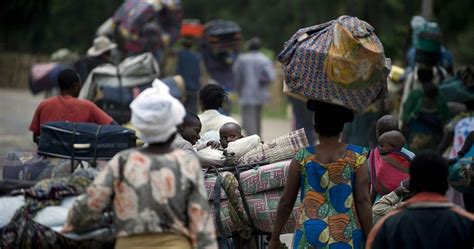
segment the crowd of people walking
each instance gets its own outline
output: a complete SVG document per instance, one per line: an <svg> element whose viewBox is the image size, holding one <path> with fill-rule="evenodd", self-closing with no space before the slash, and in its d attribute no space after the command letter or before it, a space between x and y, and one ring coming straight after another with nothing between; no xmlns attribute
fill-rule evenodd
<svg viewBox="0 0 474 249"><path fill-rule="evenodd" d="M299 203L292 248L366 248L370 249L413 248L474 248L474 69L468 65L455 72L452 57L440 41L440 31L437 25L417 17L413 22L413 47L407 54L408 66L400 79L388 75L390 66L385 58L383 47L370 24L353 17L343 16L334 21L300 30L291 38L278 58L283 65L285 83L292 98L297 128L304 128L308 146L295 152L288 168L283 191L279 199L272 232L268 237L268 249L283 248L280 237L289 218ZM187 36L182 42L183 48L177 52L176 72L186 81L182 102L172 95L170 85L156 79L150 87L135 93L129 106L131 113L130 122L143 146L127 149L117 153L100 171L88 188L77 198L69 210L66 222L60 231L63 235L89 229L97 223L97 217L107 212L111 213L116 248L229 248L233 244L222 241L222 222L213 217L202 174L210 169L219 170L213 158L206 158L201 150L219 150L226 158L230 144L262 133L262 109L269 96L268 87L276 78L274 63L261 52L262 41L255 37L246 42L247 50L232 60L233 90L238 94L242 123L227 115L225 105L229 103L229 88L218 82L207 84L203 55L193 50L196 40ZM83 122L105 125L118 125L111 116L90 101L77 98L82 82L94 68L111 61L111 52L116 46L108 37L98 36L87 55L74 63L76 70L66 68L57 76L60 95L45 100L38 106L30 126L34 141L38 143L42 125L52 121ZM387 78L393 84L402 84L397 92L387 92ZM353 127L367 124L358 134ZM389 95L398 101L399 105L387 101ZM259 138L253 147L263 145ZM5 244L11 238L2 234Z"/></svg>

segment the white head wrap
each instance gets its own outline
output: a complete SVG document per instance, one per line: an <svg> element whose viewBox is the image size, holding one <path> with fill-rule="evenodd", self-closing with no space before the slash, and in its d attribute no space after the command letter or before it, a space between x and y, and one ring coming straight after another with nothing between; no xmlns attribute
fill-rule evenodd
<svg viewBox="0 0 474 249"><path fill-rule="evenodd" d="M149 144L152 143L158 143L167 141L177 130L177 126L182 123L186 112L181 102L173 97L169 93L169 88L164 83L159 80L155 80L152 87L145 90L129 105L132 111L131 123L140 131L140 139Z"/></svg>

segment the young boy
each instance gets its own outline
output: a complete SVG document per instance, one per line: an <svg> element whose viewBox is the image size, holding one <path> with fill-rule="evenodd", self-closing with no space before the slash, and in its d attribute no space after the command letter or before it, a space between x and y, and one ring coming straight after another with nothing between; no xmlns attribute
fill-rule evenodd
<svg viewBox="0 0 474 249"><path fill-rule="evenodd" d="M241 126L235 123L230 122L223 125L222 125L219 131L220 139L220 144L224 149L227 148L228 144L229 143L237 140L243 137L241 133Z"/></svg>
<svg viewBox="0 0 474 249"><path fill-rule="evenodd" d="M201 123L199 117L193 113L187 112L182 124L178 126L178 133L175 140L172 145L176 148L181 149L191 154L196 155L196 151L193 147L200 138L199 134L201 129Z"/></svg>

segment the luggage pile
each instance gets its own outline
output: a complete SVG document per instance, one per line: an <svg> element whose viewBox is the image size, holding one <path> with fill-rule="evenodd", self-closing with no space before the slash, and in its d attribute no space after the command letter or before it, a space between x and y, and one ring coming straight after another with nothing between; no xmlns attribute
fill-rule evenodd
<svg viewBox="0 0 474 249"><path fill-rule="evenodd" d="M228 172L221 172L219 176L209 174L205 180L205 187L207 191L212 213L215 219L220 219L222 223L222 227L216 226L219 233L229 236L235 232L239 233L243 238L249 238L253 233L266 234L271 233L276 219L277 206L283 191L289 169L290 160L284 161L250 169L239 173ZM294 231L296 222L296 218L299 213L299 197L293 211L282 233L290 233ZM216 188L219 179L222 187L220 191Z"/></svg>
<svg viewBox="0 0 474 249"><path fill-rule="evenodd" d="M277 207L285 185L289 170L291 160L296 152L300 149L309 146L303 129L289 133L266 144L260 145L248 152L237 161L239 165L224 165L219 168L208 168L205 177L205 186L218 233L222 239L236 233L245 239L249 239L253 236L271 233L276 219ZM299 212L299 205L298 201L283 231L287 233L294 231L297 216Z"/></svg>
<svg viewBox="0 0 474 249"><path fill-rule="evenodd" d="M79 98L91 100L120 124L125 124L129 122L131 117L131 111L129 106L133 99L141 93L145 89L152 86L153 81L159 78L160 71L158 63L151 53L146 53L127 58L117 66L110 64L105 64L94 69L89 75L80 92ZM176 98L181 99L185 96L185 81L180 77L174 77L161 79L170 89L170 93Z"/></svg>
<svg viewBox="0 0 474 249"><path fill-rule="evenodd" d="M4 180L1 181L1 192L6 193L4 188L13 189L8 192L10 197L0 197L0 208L8 205L8 211L0 216L0 227L2 231L0 239L0 248L84 248L113 247L115 237L108 213L101 216L92 230L82 231L65 235L60 233L65 222L68 211L77 196L85 192L99 172L95 167L96 160L109 160L118 152L135 146L136 142L135 132L117 125L100 125L88 123L51 122L41 125L41 134L38 146L38 154L31 152L11 152L7 154L3 171ZM82 161L88 162L93 168L81 169L75 168Z"/></svg>

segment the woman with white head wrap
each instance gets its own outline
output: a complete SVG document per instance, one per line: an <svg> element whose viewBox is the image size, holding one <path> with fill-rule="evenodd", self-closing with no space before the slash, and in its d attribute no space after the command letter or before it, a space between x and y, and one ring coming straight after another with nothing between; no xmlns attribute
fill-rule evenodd
<svg viewBox="0 0 474 249"><path fill-rule="evenodd" d="M131 123L140 131L140 138L149 145L144 148L136 148L120 152L110 161L105 169L98 175L86 194L77 200L70 210L63 232L85 229L96 221L91 217L98 217L106 210L114 210L114 223L117 239L115 248L217 248L215 232L204 190L201 168L197 158L179 149L174 150L171 145L177 131L176 126L182 123L185 112L183 105L169 94L168 88L158 81L153 87L144 91L131 103L132 115Z"/></svg>
<svg viewBox="0 0 474 249"><path fill-rule="evenodd" d="M153 87L147 89L140 94L130 105L132 112L131 122L134 127L139 130L140 133L139 138L148 144L155 143L161 143L165 142L173 135L177 132L177 126L182 123L186 112L181 102L176 99L169 94L169 89L165 84L158 80L154 80Z"/></svg>

